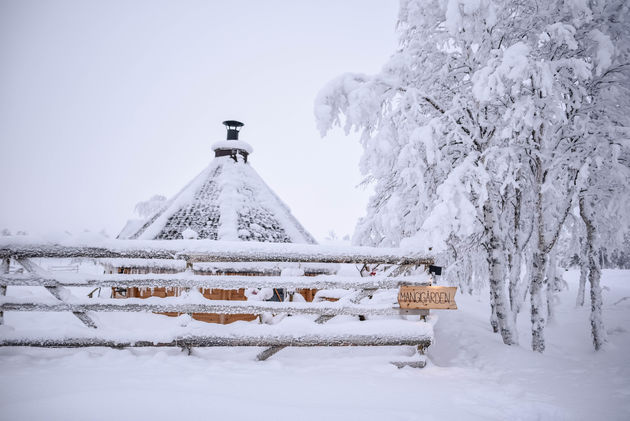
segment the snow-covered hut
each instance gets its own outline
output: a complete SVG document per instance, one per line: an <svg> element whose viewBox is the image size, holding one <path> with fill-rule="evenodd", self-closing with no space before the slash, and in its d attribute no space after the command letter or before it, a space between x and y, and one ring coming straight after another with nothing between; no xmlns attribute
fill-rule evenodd
<svg viewBox="0 0 630 421"><path fill-rule="evenodd" d="M249 241L317 244L315 240L291 213L289 209L261 178L248 161L248 157L254 151L251 146L237 137L244 123L230 120L223 123L227 128L227 139L216 143L212 147L216 156L205 169L170 200L164 201L152 215L143 220L131 219L119 234L118 239L170 240L181 239L206 239L222 241ZM250 275L280 275L283 269L278 264L262 263L195 263L192 268L196 274ZM142 262L132 259L113 259L105 263L106 271L113 273L176 273L186 269L183 262ZM175 288L158 288L152 289L128 288L124 289L114 289L113 296L117 298L179 295L181 291ZM245 290L201 289L202 294L209 299L220 300L246 300ZM256 315L193 314L194 318L210 322L228 323L238 320L254 320ZM328 272L327 267L302 266L305 275L315 275ZM306 300L312 300L315 290L300 290ZM274 291L274 299L284 299L284 291Z"/></svg>

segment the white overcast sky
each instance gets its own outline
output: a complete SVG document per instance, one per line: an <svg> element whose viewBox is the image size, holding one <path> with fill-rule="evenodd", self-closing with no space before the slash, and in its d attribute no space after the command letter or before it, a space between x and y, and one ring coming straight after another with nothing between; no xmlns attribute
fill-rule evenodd
<svg viewBox="0 0 630 421"><path fill-rule="evenodd" d="M115 236L133 212L134 204L159 193L170 198L214 158L209 145L226 137L221 121L234 118L245 123L240 137L255 147L249 161L304 225L320 241L332 229L341 235L352 234L357 218L364 215L368 192L356 187L361 179L358 163L361 151L356 134L346 137L340 129L321 139L315 127L312 101L327 81L345 72L376 73L396 47L395 26L398 2L391 0L235 1L170 1L0 0L0 228L42 233L104 229Z"/></svg>

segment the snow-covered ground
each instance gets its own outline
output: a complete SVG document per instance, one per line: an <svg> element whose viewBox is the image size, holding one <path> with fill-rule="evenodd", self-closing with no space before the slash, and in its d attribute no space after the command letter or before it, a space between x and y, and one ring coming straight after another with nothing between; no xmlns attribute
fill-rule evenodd
<svg viewBox="0 0 630 421"><path fill-rule="evenodd" d="M190 356L176 349L147 349L117 350L98 348L78 350L61 350L10 348L0 349L0 419L6 420L217 419L317 419L442 420L446 419L501 420L588 420L628 420L630 414L630 271L604 271L603 282L606 325L609 341L604 351L597 353L592 350L588 328L588 308L574 309L577 273L570 271L565 274L571 289L560 295L556 321L546 328L547 350L543 356L530 351L527 313L519 318L520 347L505 347L488 326L488 293L477 296L457 296L459 311L441 311L435 329L436 339L429 352L430 362L425 369L397 368L387 362L407 356L414 350L404 347L284 349L266 362L253 361L260 349L247 348L195 349Z"/></svg>

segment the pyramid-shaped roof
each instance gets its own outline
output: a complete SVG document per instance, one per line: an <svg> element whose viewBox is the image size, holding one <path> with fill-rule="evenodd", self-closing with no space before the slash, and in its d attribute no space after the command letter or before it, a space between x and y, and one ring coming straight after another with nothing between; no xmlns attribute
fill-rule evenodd
<svg viewBox="0 0 630 421"><path fill-rule="evenodd" d="M247 161L247 157L252 150L250 146L232 136L231 140L219 142L214 145L215 157L208 167L204 170L177 194L163 205L154 215L143 221L130 221L117 238L126 239L154 239L158 240L192 238L232 241L248 241L302 243L316 244L315 240L304 228L291 213L289 209L267 185Z"/></svg>

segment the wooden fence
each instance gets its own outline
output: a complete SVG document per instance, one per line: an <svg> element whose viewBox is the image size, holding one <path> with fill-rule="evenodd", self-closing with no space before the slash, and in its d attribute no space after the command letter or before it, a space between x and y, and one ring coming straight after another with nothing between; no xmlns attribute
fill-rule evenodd
<svg viewBox="0 0 630 421"><path fill-rule="evenodd" d="M0 346L84 347L89 346L127 347L152 346L177 346L185 348L215 346L270 346L257 357L264 360L286 346L337 346L414 345L422 353L431 342L432 332L430 324L420 320L405 320L401 315L427 315L425 310L401 310L395 302L376 300L377 296L397 291L403 285L419 286L431 284L426 269L433 259L412 255L396 249L352 248L335 249L320 246L263 244L247 246L200 241L196 243L168 241L168 248L160 247L165 242L128 241L108 241L105 245L39 243L22 240L16 243L0 244L0 311L5 312L72 312L86 327L75 336L51 337L47 336L23 337L17 332L0 334ZM181 332L171 338L155 337L146 331L146 338L99 334L99 324L90 316L94 312L144 312L189 314L193 313L301 315L315 315L314 323L283 329L283 321L272 327L258 326L259 331L251 329L256 322L245 322L208 328L208 334ZM280 288L291 291L299 289L336 290L339 301L300 302L244 301L207 300L201 296L131 299L93 298L75 295L77 287L102 288L147 288L178 287L193 290L200 288L234 289L245 288ZM248 276L196 275L191 269L196 262L276 262L280 265L287 263L353 264L360 268L387 268L374 276L361 277L329 275L311 276ZM179 273L113 274L63 273L47 271L35 263L34 258L76 258L89 259L118 258L183 260L188 270ZM54 297L50 300L14 298L6 296L7 286L43 286ZM365 321L330 325L327 321L340 315L357 317ZM23 266L25 273L9 273L11 264ZM373 322L374 330L369 323L371 318L380 319Z"/></svg>

